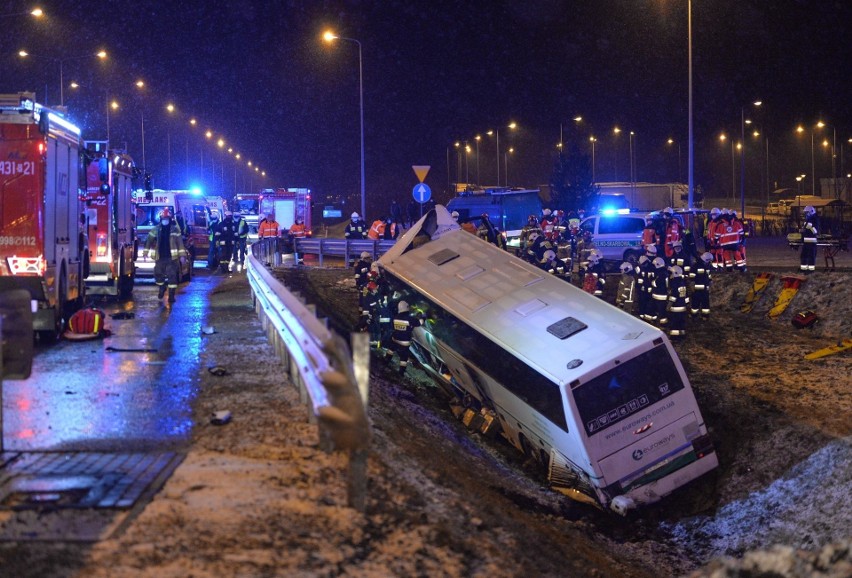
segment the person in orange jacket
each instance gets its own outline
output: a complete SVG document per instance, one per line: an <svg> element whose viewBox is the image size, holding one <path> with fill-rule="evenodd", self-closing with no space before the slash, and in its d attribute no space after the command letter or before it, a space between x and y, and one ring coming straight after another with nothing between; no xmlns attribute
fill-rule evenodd
<svg viewBox="0 0 852 578"><path fill-rule="evenodd" d="M279 235L279 225L272 213L268 213L263 220L259 223L258 232L258 236L260 239L267 238L277 238Z"/></svg>
<svg viewBox="0 0 852 578"><path fill-rule="evenodd" d="M297 217L294 224L290 227L289 232L289 236L292 238L305 238L307 233L303 217Z"/></svg>
<svg viewBox="0 0 852 578"><path fill-rule="evenodd" d="M381 239L384 235L385 227L385 222L381 219L376 219L372 224L367 234L367 239L377 240Z"/></svg>

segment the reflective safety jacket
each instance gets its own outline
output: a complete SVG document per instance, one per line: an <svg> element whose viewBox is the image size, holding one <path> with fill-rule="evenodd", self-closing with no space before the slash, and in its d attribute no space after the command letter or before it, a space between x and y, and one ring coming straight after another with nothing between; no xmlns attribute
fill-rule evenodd
<svg viewBox="0 0 852 578"><path fill-rule="evenodd" d="M304 238L306 235L306 228L304 224L294 223L289 230L289 236L296 238Z"/></svg>
<svg viewBox="0 0 852 578"><path fill-rule="evenodd" d="M345 238L349 240L363 240L366 236L366 225L363 221L360 220L356 221L351 221L346 227L344 233Z"/></svg>
<svg viewBox="0 0 852 578"><path fill-rule="evenodd" d="M367 234L368 239L377 240L381 239L384 235L385 227L385 221L378 219L373 222Z"/></svg>
<svg viewBox="0 0 852 578"><path fill-rule="evenodd" d="M279 225L276 220L269 221L271 220L266 219L259 224L258 233L258 238L274 238L279 236Z"/></svg>
<svg viewBox="0 0 852 578"><path fill-rule="evenodd" d="M169 247L171 260L178 260L180 257L189 255L183 242L182 235L180 229L173 221L169 226ZM160 231L164 228L161 226L155 226L150 230L146 239L145 247L145 251L149 252L152 260L156 261L162 259L159 253L159 239Z"/></svg>
<svg viewBox="0 0 852 578"><path fill-rule="evenodd" d="M685 312L690 301L687 291L687 284L684 277L676 277L672 276L669 281L669 293L670 311L676 313Z"/></svg>

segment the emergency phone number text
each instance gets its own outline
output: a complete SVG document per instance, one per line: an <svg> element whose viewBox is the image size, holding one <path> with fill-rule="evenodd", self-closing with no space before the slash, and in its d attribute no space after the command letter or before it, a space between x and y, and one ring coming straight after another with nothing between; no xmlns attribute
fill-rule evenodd
<svg viewBox="0 0 852 578"><path fill-rule="evenodd" d="M13 246L32 246L36 245L36 238L33 236L0 236L0 245Z"/></svg>
<svg viewBox="0 0 852 578"><path fill-rule="evenodd" d="M31 161L18 162L14 161L0 161L0 174L7 175L22 175L27 176L35 174L35 162Z"/></svg>

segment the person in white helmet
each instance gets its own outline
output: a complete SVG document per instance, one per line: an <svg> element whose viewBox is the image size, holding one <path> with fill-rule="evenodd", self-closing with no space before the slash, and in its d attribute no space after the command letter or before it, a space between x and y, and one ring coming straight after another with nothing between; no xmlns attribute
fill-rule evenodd
<svg viewBox="0 0 852 578"><path fill-rule="evenodd" d="M713 268L720 269L724 267L724 253L720 244L720 238L725 221L722 217L721 210L717 207L713 207L710 212L710 220L706 228L705 247L714 257L713 264Z"/></svg>
<svg viewBox="0 0 852 578"><path fill-rule="evenodd" d="M668 278L665 260L661 257L655 257L652 261L654 271L651 283L651 312L648 320L664 326L668 323L667 313L668 293Z"/></svg>
<svg viewBox="0 0 852 578"><path fill-rule="evenodd" d="M636 293L636 267L630 262L623 262L619 268L621 272L616 299L616 305L627 313L633 313Z"/></svg>
<svg viewBox="0 0 852 578"><path fill-rule="evenodd" d="M583 289L587 292L596 296L602 299L604 298L604 290L606 282L605 275L605 267L602 259L602 255L598 249L594 248L590 251L588 258L588 262L583 280Z"/></svg>
<svg viewBox="0 0 852 578"><path fill-rule="evenodd" d="M360 254L359 260L354 264L354 276L356 288L358 290L359 300L362 310L364 309L364 301L363 297L365 293L364 289L369 280L368 275L370 271L373 259L370 253L365 251Z"/></svg>
<svg viewBox="0 0 852 578"><path fill-rule="evenodd" d="M815 270L815 264L818 230L819 225L817 215L813 206L807 205L804 210L804 221L801 230L802 240L802 244L800 264L800 270L806 274L812 274Z"/></svg>
<svg viewBox="0 0 852 578"><path fill-rule="evenodd" d="M366 224L361 218L361 216L356 212L351 213L351 222L345 227L344 235L346 240L362 240L366 238L367 229Z"/></svg>
<svg viewBox="0 0 852 578"><path fill-rule="evenodd" d="M680 338L686 336L686 318L688 305L690 300L686 281L683 270L680 266L675 265L671 267L669 283L669 295L668 299L669 303L670 326L669 333L671 336Z"/></svg>
<svg viewBox="0 0 852 578"><path fill-rule="evenodd" d="M696 262L694 269L690 276L693 282L693 293L691 299L691 307L690 312L693 317L700 315L703 320L708 319L710 314L710 289L712 278L712 271L713 255L709 252L704 252Z"/></svg>
<svg viewBox="0 0 852 578"><path fill-rule="evenodd" d="M410 348L412 336L414 329L422 324L422 318L418 315L411 311L408 301L402 300L397 305L397 313L393 318L393 327L392 340L399 358L399 366L398 370L400 374L405 374L410 356Z"/></svg>

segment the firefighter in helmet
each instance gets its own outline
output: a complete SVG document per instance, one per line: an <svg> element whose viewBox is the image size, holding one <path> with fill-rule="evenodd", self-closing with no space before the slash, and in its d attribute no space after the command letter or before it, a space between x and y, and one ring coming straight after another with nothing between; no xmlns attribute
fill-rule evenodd
<svg viewBox="0 0 852 578"><path fill-rule="evenodd" d="M411 341L414 329L423 323L422 317L411 311L408 301L400 300L397 306L397 313L393 319L393 331L392 338L396 351L399 356L399 374L405 374L410 356L410 349Z"/></svg>
<svg viewBox="0 0 852 578"><path fill-rule="evenodd" d="M817 215L813 206L807 205L804 210L804 222L801 229L802 243L800 269L804 274L809 274L815 272L815 262L818 230L819 224Z"/></svg>
<svg viewBox="0 0 852 578"><path fill-rule="evenodd" d="M162 299L168 288L168 303L174 303L176 290L180 277L180 258L187 258L188 253L185 247L180 229L177 225L169 208L164 208L159 215L159 224L151 229L146 240L143 257L147 258L150 254L155 263L154 270L154 277L158 290L158 299Z"/></svg>

